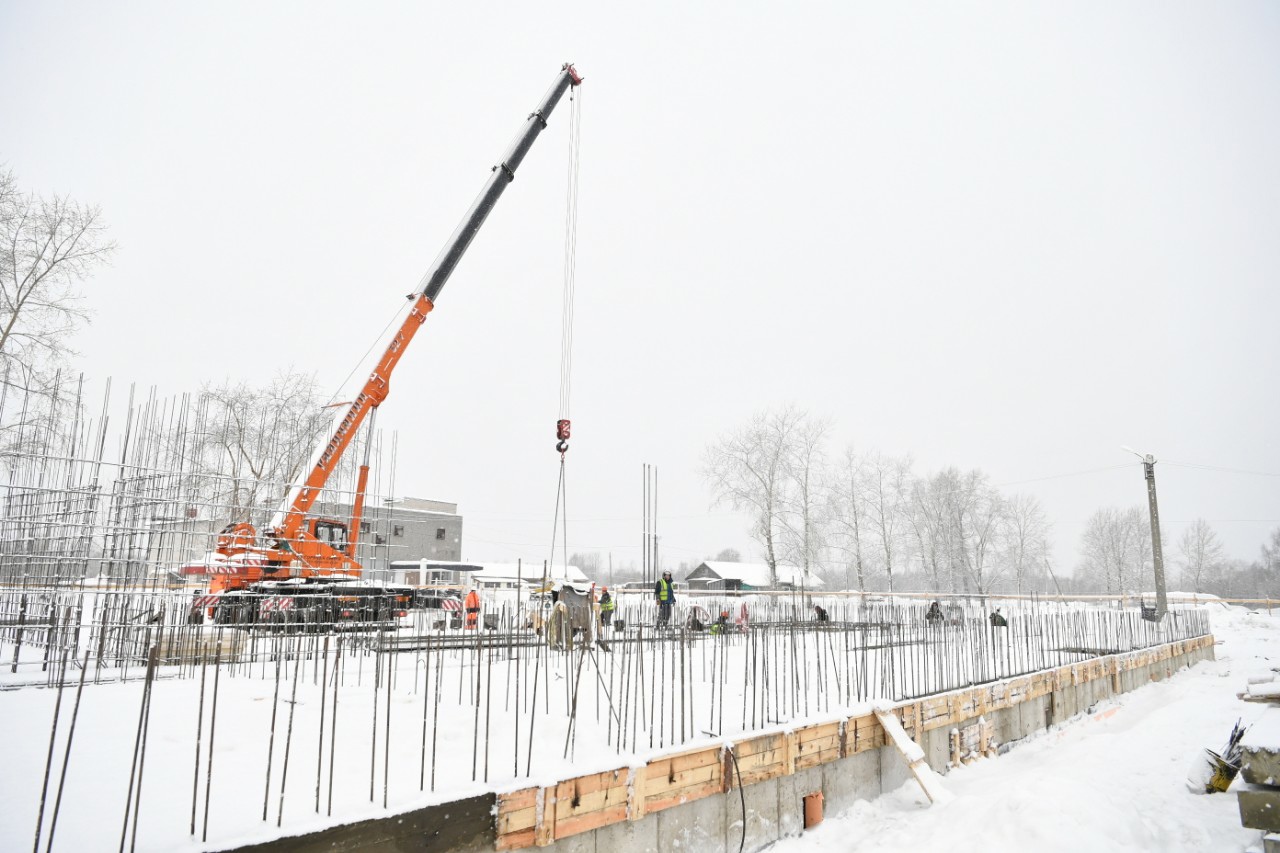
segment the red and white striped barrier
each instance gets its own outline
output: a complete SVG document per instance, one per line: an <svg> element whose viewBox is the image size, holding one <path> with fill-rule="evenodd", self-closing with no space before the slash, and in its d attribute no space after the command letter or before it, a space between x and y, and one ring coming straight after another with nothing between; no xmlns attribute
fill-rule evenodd
<svg viewBox="0 0 1280 853"><path fill-rule="evenodd" d="M443 599L441 602L441 609L444 610L454 612L460 612L462 609L462 601L455 599Z"/></svg>
<svg viewBox="0 0 1280 853"><path fill-rule="evenodd" d="M285 596L271 596L263 599L260 603L260 613L266 613L277 611L291 610L294 606L294 598Z"/></svg>

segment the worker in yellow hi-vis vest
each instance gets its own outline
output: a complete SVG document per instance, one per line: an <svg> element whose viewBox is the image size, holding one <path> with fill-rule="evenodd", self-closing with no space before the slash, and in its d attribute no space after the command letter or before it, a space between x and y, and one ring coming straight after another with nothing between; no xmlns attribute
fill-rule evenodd
<svg viewBox="0 0 1280 853"><path fill-rule="evenodd" d="M657 627L667 627L670 621L675 597L675 591L670 571L664 571L662 577L655 583L655 597L658 607Z"/></svg>

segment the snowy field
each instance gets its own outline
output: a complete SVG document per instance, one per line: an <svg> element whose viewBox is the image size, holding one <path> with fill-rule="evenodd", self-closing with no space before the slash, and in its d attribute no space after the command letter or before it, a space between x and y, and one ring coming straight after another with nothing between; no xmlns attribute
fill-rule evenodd
<svg viewBox="0 0 1280 853"><path fill-rule="evenodd" d="M1028 739L997 759L982 760L950 772L942 783L954 796L950 801L930 807L914 781L827 821L800 838L786 840L769 849L774 853L926 851L1112 851L1261 851L1261 832L1242 828L1234 794L1192 794L1185 783L1190 765L1208 748L1221 750L1237 718L1249 724L1260 716L1263 706L1237 700L1249 677L1268 675L1280 664L1280 618L1216 604L1210 609L1218 658L1094 707L1091 713Z"/></svg>

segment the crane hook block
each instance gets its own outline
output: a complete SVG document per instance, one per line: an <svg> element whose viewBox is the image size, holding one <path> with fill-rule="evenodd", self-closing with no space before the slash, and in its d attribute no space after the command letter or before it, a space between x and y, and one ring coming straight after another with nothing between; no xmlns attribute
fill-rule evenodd
<svg viewBox="0 0 1280 853"><path fill-rule="evenodd" d="M570 437L570 432L571 422L567 419L561 419L557 421L556 436L559 441L567 441Z"/></svg>

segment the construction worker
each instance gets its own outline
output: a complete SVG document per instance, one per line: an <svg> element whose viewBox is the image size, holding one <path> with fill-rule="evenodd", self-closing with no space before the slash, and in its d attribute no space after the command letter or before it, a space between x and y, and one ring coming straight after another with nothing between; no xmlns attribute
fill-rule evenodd
<svg viewBox="0 0 1280 853"><path fill-rule="evenodd" d="M819 605L814 605L817 622L829 622L829 616L827 610Z"/></svg>
<svg viewBox="0 0 1280 853"><path fill-rule="evenodd" d="M468 592L464 602L465 618L464 626L466 630L475 630L478 624L480 611L480 602L477 590L473 589Z"/></svg>
<svg viewBox="0 0 1280 853"><path fill-rule="evenodd" d="M655 583L655 597L658 607L657 627L667 627L670 621L673 606L675 599L675 592L670 571L664 571L662 577Z"/></svg>
<svg viewBox="0 0 1280 853"><path fill-rule="evenodd" d="M989 617L992 627L1007 627L1007 621L1001 613L1000 608L996 608L990 615Z"/></svg>
<svg viewBox="0 0 1280 853"><path fill-rule="evenodd" d="M616 604L607 587L602 587L602 591L599 603L600 611L599 615L600 623L602 629L606 628L611 624Z"/></svg>
<svg viewBox="0 0 1280 853"><path fill-rule="evenodd" d="M940 602L936 600L930 604L926 614L926 619L931 623L939 623L943 621L944 617Z"/></svg>

